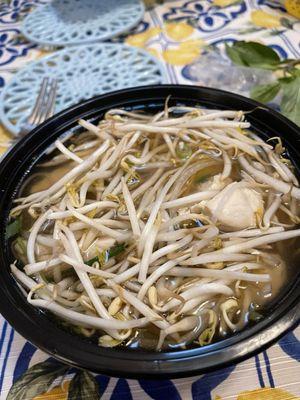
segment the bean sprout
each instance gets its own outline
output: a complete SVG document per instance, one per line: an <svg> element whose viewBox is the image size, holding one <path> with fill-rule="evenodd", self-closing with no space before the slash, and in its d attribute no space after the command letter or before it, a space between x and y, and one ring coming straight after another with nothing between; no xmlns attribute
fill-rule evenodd
<svg viewBox="0 0 300 400"><path fill-rule="evenodd" d="M263 311L264 304L275 296L278 276L285 276L285 255L300 235L299 222L299 184L290 161L282 157L283 144L273 147L254 134L242 111L230 110L212 110L181 106L169 107L166 100L165 108L154 115L143 112L117 109L108 111L100 122L78 121L85 132L55 140L55 149L48 154L46 162L40 164L38 173L30 177L22 196L15 200L15 206L11 211L11 219L22 217L26 224L13 240L12 247L18 262L11 265L11 271L32 306L48 310L87 336L97 339L100 346L110 347L122 345L143 346L149 334L152 350L204 345L221 338L221 334L234 332L247 326L251 303ZM44 183L45 174L50 183ZM254 292L261 295L253 297Z"/></svg>

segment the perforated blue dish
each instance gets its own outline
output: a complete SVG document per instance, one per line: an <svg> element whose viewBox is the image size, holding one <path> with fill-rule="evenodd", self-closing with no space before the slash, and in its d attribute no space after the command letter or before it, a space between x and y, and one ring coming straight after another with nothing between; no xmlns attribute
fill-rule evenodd
<svg viewBox="0 0 300 400"><path fill-rule="evenodd" d="M79 102L84 99L90 98L96 95L124 88L153 84L160 84L166 81L164 70L159 61L144 50L122 44L99 43L92 45L68 48L54 53L30 64L15 74L11 81L4 88L0 97L0 118L5 127L16 135L30 114L34 105L43 77L57 78L58 86L55 110L57 112Z"/></svg>
<svg viewBox="0 0 300 400"><path fill-rule="evenodd" d="M31 41L44 45L52 45L61 46L96 42L106 40L129 30L135 26L142 18L144 13L144 3L140 0L54 0L49 4L39 7L31 13L24 19L22 27L22 33Z"/></svg>

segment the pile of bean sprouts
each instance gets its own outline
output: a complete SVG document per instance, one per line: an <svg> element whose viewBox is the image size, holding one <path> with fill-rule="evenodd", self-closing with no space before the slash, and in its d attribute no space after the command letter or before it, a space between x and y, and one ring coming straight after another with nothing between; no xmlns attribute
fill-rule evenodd
<svg viewBox="0 0 300 400"><path fill-rule="evenodd" d="M68 171L47 188L17 199L11 213L12 219L29 214L32 226L23 230L13 244L17 259L23 262L22 268L16 262L11 265L12 274L26 291L28 302L36 307L48 310L86 336L96 337L100 346L130 345L142 331L153 331L156 338L153 348L160 350L168 343L181 347L191 344L203 346L218 338L221 332L236 332L244 327L252 298L244 294L251 285L261 289L272 291L272 270L284 263L274 244L300 235L300 229L297 230L300 193L297 179L279 138L273 139L276 146L264 141L250 130L250 125L241 111L223 111L186 107L168 107L166 102L166 107L155 115L118 109L110 110L97 125L84 120L78 120L84 131L70 140L55 140L56 153L40 167L55 170L66 163ZM241 215L233 215L237 201ZM240 226L249 218L249 226Z"/></svg>

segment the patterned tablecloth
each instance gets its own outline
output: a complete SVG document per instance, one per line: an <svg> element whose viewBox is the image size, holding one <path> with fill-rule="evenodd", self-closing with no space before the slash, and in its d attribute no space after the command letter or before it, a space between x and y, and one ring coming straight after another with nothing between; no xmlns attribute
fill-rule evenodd
<svg viewBox="0 0 300 400"><path fill-rule="evenodd" d="M134 31L120 39L131 45L145 48L161 60L166 68L170 82L194 84L189 65L199 58L207 45L214 45L222 50L225 42L231 43L235 40L256 40L272 46L282 57L300 58L300 21L286 13L280 0L226 0L152 1L148 0L146 13L143 20ZM114 400L118 399L158 399L185 400L192 399L235 400L300 399L300 327L289 333L271 348L244 362L218 371L187 379L154 381L117 379L104 376L95 376L101 398ZM60 364L53 366L54 361L23 339L4 319L0 318L0 399L4 400L12 386L21 378L24 391L21 397L12 396L12 400L47 399L67 399L70 381L74 376L83 383L82 388L86 387L89 375L73 370L67 370ZM20 34L20 22L24 16L43 1L35 0L0 0L0 89L8 82L13 73L29 62L45 55L47 51L27 42ZM5 151L9 138L8 132L0 125L0 138L1 152ZM47 380L46 376L53 368L62 372L55 380L49 379L49 385L41 386ZM70 398L74 399L98 399L98 395L91 389L88 393ZM32 374L28 377L28 369L34 366Z"/></svg>

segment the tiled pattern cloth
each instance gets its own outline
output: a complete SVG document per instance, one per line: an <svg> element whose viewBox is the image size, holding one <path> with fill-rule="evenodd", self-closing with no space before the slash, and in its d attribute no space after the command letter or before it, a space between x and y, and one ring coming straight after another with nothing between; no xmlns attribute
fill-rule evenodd
<svg viewBox="0 0 300 400"><path fill-rule="evenodd" d="M300 21L286 14L279 0L248 0L235 2L228 0L180 1L160 2L147 0L150 6L143 21L135 31L123 38L127 43L145 48L158 57L165 63L170 82L179 83L192 83L188 65L199 57L206 45L213 44L222 48L224 41L231 42L237 39L258 40L270 45L283 57L300 58ZM300 399L300 327L293 331L268 350L238 365L198 377L169 381L159 381L127 380L98 376L100 391L105 400L153 399L176 400L182 399L221 400L269 400ZM26 13L31 11L34 6L43 2L38 0L14 0L7 2L1 0L0 5L0 89L8 82L14 71L18 70L28 62L44 55L45 51L25 41L19 34L19 23ZM48 356L35 348L16 333L4 320L0 318L0 400L5 400L12 383L31 366L48 358ZM67 394L59 388L46 397L42 395L37 399L67 399ZM9 136L0 125L0 141L4 146Z"/></svg>

